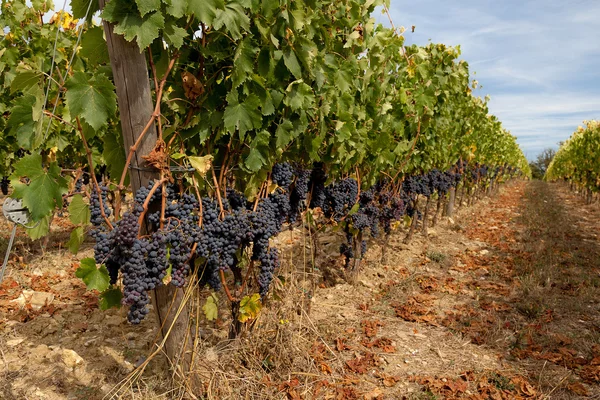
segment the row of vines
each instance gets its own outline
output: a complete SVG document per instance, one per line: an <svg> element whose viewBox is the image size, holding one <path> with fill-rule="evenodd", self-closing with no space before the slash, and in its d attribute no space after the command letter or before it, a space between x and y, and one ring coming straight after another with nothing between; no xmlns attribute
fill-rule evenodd
<svg viewBox="0 0 600 400"><path fill-rule="evenodd" d="M546 180L563 180L569 182L573 189L577 189L586 199L588 203L592 201L600 189L600 122L592 120L590 121L585 121L585 127L579 127L568 140L562 143L558 151L549 166L545 176Z"/></svg>
<svg viewBox="0 0 600 400"><path fill-rule="evenodd" d="M488 110L487 100L474 96L467 62L459 59L459 49L439 44L405 46L402 30L376 24L373 13L387 10L387 1L357 0L258 1L254 0L116 0L104 1L72 0L72 12L48 13L52 6L49 1L2 0L0 62L0 176L5 176L2 188L23 202L39 226L29 232L33 239L46 235L53 215L67 206L74 229L68 246L75 254L87 236L95 239L95 259L84 259L78 272L90 288L100 290L102 307L127 305L131 323L140 323L148 312L152 291L167 284L176 288L205 287L223 291L233 306L232 337L239 333L239 325L267 294L281 260L271 240L284 229L308 229L315 235L328 228L343 231L347 239L340 249L349 270L357 272L370 237L386 237L397 225L406 225L409 241L420 220L423 232L454 199L458 186L462 196L474 197L515 176L528 176L529 166L515 139ZM118 68L106 40L114 33L131 43L131 49L144 54L147 79L141 76L139 84L149 87L148 98L129 98L129 104L153 101L149 116L128 115L115 73ZM123 134L135 117L141 118L131 144ZM150 141L150 151L142 152L142 143Z"/></svg>

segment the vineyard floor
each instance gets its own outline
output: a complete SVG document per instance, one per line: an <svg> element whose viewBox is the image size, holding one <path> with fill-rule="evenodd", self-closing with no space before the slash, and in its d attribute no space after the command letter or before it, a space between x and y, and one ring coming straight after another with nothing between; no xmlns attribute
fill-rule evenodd
<svg viewBox="0 0 600 400"><path fill-rule="evenodd" d="M322 264L316 272L307 268L305 236L297 232L280 236L283 258L282 274L287 278L275 288L276 295L252 329L235 342L226 342L226 319L204 327L206 340L198 348L199 370L211 399L455 399L600 399L600 207L587 204L564 185L521 181L504 186L498 195L478 201L473 207L461 207L453 220L444 219L430 231L427 239L417 233L410 245L403 244L404 232L392 234L383 259L381 241L370 245L362 270L352 286L335 274L336 236L321 237ZM99 311L95 294L86 292L82 282L73 276L78 260L91 254L89 248L75 257L58 247L68 239L69 225L58 218L45 251L20 236L10 261L8 276L0 286L0 399L92 399L101 398L148 354L154 338L154 322L151 318L135 328L125 323L124 310ZM171 399L174 395L165 394L164 360L157 358L138 387L130 389L122 398ZM0 229L4 244L10 228L3 225Z"/></svg>

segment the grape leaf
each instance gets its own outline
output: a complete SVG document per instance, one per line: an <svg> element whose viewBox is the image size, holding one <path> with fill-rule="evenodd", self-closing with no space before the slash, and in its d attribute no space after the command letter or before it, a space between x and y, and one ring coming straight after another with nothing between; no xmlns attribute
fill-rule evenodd
<svg viewBox="0 0 600 400"><path fill-rule="evenodd" d="M69 219L73 224L78 225L88 224L90 220L90 211L89 207L83 200L83 196L79 194L74 196L68 208L69 214Z"/></svg>
<svg viewBox="0 0 600 400"><path fill-rule="evenodd" d="M121 308L121 302L123 295L121 290L117 287L112 287L102 292L99 296L99 305L100 309L104 311L114 307L115 308Z"/></svg>
<svg viewBox="0 0 600 400"><path fill-rule="evenodd" d="M97 268L94 258L86 258L81 260L80 267L76 270L75 275L79 278L81 278L86 285L88 290L97 290L101 292L105 291L109 286L110 277L109 276L108 271L104 265Z"/></svg>
<svg viewBox="0 0 600 400"><path fill-rule="evenodd" d="M29 150L33 150L38 145L42 138L41 123L40 117L42 105L38 100L37 96L31 94L27 94L18 98L14 102L8 122L9 132L13 135L17 137L17 141L20 147Z"/></svg>
<svg viewBox="0 0 600 400"><path fill-rule="evenodd" d="M197 156L193 156L187 157L190 163L197 173L203 176L209 171L212 165L213 155L207 155L201 157Z"/></svg>
<svg viewBox="0 0 600 400"><path fill-rule="evenodd" d="M85 237L84 226L80 226L71 231L70 238L68 245L69 251L73 254L77 254L81 245L84 241Z"/></svg>
<svg viewBox="0 0 600 400"><path fill-rule="evenodd" d="M10 93L13 94L18 91L26 92L30 88L39 84L41 79L43 76L42 72L29 70L18 73L12 81L10 87Z"/></svg>
<svg viewBox="0 0 600 400"><path fill-rule="evenodd" d="M100 64L106 64L110 62L109 58L107 45L103 35L103 28L99 27L93 27L85 31L86 32L82 35L81 44L81 48L79 53L82 57L87 59L91 65Z"/></svg>
<svg viewBox="0 0 600 400"><path fill-rule="evenodd" d="M180 48L183 44L184 38L188 35L186 30L171 23L166 25L164 29L164 37L168 43L176 48Z"/></svg>
<svg viewBox="0 0 600 400"><path fill-rule="evenodd" d="M225 127L229 132L233 132L237 129L239 132L240 138L243 139L246 132L260 127L262 123L262 116L259 110L260 100L256 95L250 95L241 103L238 102L237 96L228 96L228 105L225 110L224 115L224 121Z"/></svg>
<svg viewBox="0 0 600 400"><path fill-rule="evenodd" d="M302 79L302 71L298 60L295 54L292 49L288 49L283 55L284 63L288 69L293 75L297 79Z"/></svg>
<svg viewBox="0 0 600 400"><path fill-rule="evenodd" d="M219 9L224 9L224 0L205 0L203 1L190 1L188 5L188 13L194 14L194 16L207 25L212 25L217 11ZM173 8L178 10L180 8L175 8L178 0L173 0Z"/></svg>
<svg viewBox="0 0 600 400"><path fill-rule="evenodd" d="M155 40L159 37L159 30L164 28L164 18L161 12L154 12L146 14L142 17L136 7L129 2L124 0L112 0L106 4L102 14L102 18L115 24L114 33L123 35L127 41L131 41L136 40L141 52ZM191 3L204 3L195 1Z"/></svg>
<svg viewBox="0 0 600 400"><path fill-rule="evenodd" d="M260 131L252 141L249 154L245 161L245 165L249 170L253 172L257 172L262 166L267 164L267 158L270 151L269 145L270 139L270 133L266 131Z"/></svg>
<svg viewBox="0 0 600 400"><path fill-rule="evenodd" d="M31 240L36 240L46 236L50 230L50 224L51 216L46 216L41 219L37 225L33 227L26 230L26 231Z"/></svg>
<svg viewBox="0 0 600 400"><path fill-rule="evenodd" d="M120 177L125 166L126 159L126 155L125 153L121 135L116 136L116 131L120 131L120 129L115 130L111 129L105 133L103 140L104 144L103 153L103 157L109 171L110 177ZM129 176L126 176L125 185L128 185L129 180Z"/></svg>
<svg viewBox="0 0 600 400"><path fill-rule="evenodd" d="M103 74L98 74L90 77L89 75L83 72L75 72L68 80L65 85L67 89L66 99L72 118L80 116L94 129L97 130L105 124L109 118L115 114L116 110L116 101L115 88L109 79Z"/></svg>
<svg viewBox="0 0 600 400"><path fill-rule="evenodd" d="M208 321L212 321L218 319L218 298L216 293L212 293L206 300L206 301L202 308L204 312L205 316Z"/></svg>
<svg viewBox="0 0 600 400"><path fill-rule="evenodd" d="M180 18L186 13L188 5L186 0L162 0L167 5L166 10L168 14L173 16L176 18Z"/></svg>
<svg viewBox="0 0 600 400"><path fill-rule="evenodd" d="M143 17L144 16L150 12L157 11L160 7L161 0L135 0L136 3L141 16Z"/></svg>
<svg viewBox="0 0 600 400"><path fill-rule="evenodd" d="M99 4L98 0L71 0L70 3L73 15L73 18L80 19L86 17L86 12L88 17L87 20L91 20L94 13L99 10ZM89 7L89 14L87 12Z"/></svg>
<svg viewBox="0 0 600 400"><path fill-rule="evenodd" d="M246 296L241 300L240 305L239 311L238 320L243 323L249 320L257 318L260 312L262 305L259 294L257 292L251 296Z"/></svg>
<svg viewBox="0 0 600 400"><path fill-rule="evenodd" d="M250 27L250 20L245 11L244 7L236 1L227 2L227 3L223 9L216 9L215 16L213 23L213 27L218 30L225 26L230 35L234 39L238 39L242 38L242 30L248 31Z"/></svg>
<svg viewBox="0 0 600 400"><path fill-rule="evenodd" d="M57 206L62 206L62 194L67 192L67 181L60 175L61 171L56 162L50 164L48 170L45 170L42 165L42 156L38 154L32 154L24 157L15 164L15 169L11 179L11 183L14 189L13 196L16 198L23 198L23 203L29 210L34 221L38 221L49 214ZM30 180L29 184L22 183L19 179L25 177Z"/></svg>

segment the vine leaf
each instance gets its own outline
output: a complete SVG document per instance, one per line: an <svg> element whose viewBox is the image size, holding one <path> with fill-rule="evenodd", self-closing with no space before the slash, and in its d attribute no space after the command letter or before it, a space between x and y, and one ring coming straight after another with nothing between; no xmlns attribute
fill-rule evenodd
<svg viewBox="0 0 600 400"><path fill-rule="evenodd" d="M81 260L80 267L76 270L75 275L82 280L86 285L88 290L97 290L100 292L104 292L109 286L110 277L109 276L108 271L104 265L97 268L94 258L86 258Z"/></svg>
<svg viewBox="0 0 600 400"><path fill-rule="evenodd" d="M202 308L204 312L205 316L208 321L212 321L218 319L218 298L216 294L212 293L206 300L206 301Z"/></svg>
<svg viewBox="0 0 600 400"><path fill-rule="evenodd" d="M198 156L193 156L187 157L191 165L200 176L204 176L210 169L212 165L213 155L208 155L200 157Z"/></svg>
<svg viewBox="0 0 600 400"><path fill-rule="evenodd" d="M237 93L234 91L228 96L228 105L224 112L224 124L228 132L233 133L236 129L239 131L240 139L244 138L246 132L250 130L258 128L262 125L262 116L259 110L260 100L256 95L250 95L241 103L238 102Z"/></svg>
<svg viewBox="0 0 600 400"><path fill-rule="evenodd" d="M250 26L250 20L245 11L243 5L236 1L227 2L224 8L216 10L213 25L214 29L218 30L225 26L233 40L242 38L242 30L249 30ZM193 3L203 3L198 1Z"/></svg>
<svg viewBox="0 0 600 400"><path fill-rule="evenodd" d="M245 165L250 171L255 172L259 171L263 165L267 165L267 158L270 151L269 147L270 137L269 132L265 131L261 131L252 141L249 155L248 156L245 161Z"/></svg>
<svg viewBox="0 0 600 400"><path fill-rule="evenodd" d="M160 29L164 28L165 22L163 15L159 12L153 12L141 16L139 10L128 1L120 0L112 0L106 4L102 14L102 18L115 24L114 33L123 35L127 41L132 41L135 39L141 51L151 44L154 40L158 38ZM200 1L195 1L191 3L204 3Z"/></svg>
<svg viewBox="0 0 600 400"><path fill-rule="evenodd" d="M100 27L92 27L85 32L82 36L81 43L81 48L79 53L82 57L87 59L90 64L105 64L109 63L108 49L103 34L103 29Z"/></svg>
<svg viewBox="0 0 600 400"><path fill-rule="evenodd" d="M283 54L284 63L288 69L296 79L302 79L302 73L300 65L298 60L295 54L291 48Z"/></svg>
<svg viewBox="0 0 600 400"><path fill-rule="evenodd" d="M46 236L50 230L50 224L51 216L48 215L40 220L38 225L34 227L27 229L26 231L31 240L36 240Z"/></svg>
<svg viewBox="0 0 600 400"><path fill-rule="evenodd" d="M169 44L179 49L183 44L184 38L188 36L187 32L184 28L178 27L173 24L168 24L165 28L163 33L165 38Z"/></svg>
<svg viewBox="0 0 600 400"><path fill-rule="evenodd" d="M136 3L138 7L138 9L142 17L149 13L150 12L157 11L160 7L161 1L159 0L135 0Z"/></svg>
<svg viewBox="0 0 600 400"><path fill-rule="evenodd" d="M16 163L14 172L11 178L11 183L14 188L14 198L23 198L23 203L29 210L34 221L38 221L49 214L57 206L62 205L62 194L67 192L67 181L60 175L61 171L60 167L54 162L50 164L48 170L45 170L42 165L42 156L39 154L32 154L22 158ZM28 178L30 182L27 184L21 182L19 178Z"/></svg>
<svg viewBox="0 0 600 400"><path fill-rule="evenodd" d="M38 71L26 70L28 71L23 71L17 74L11 83L10 88L10 93L13 94L18 91L22 91L25 92L29 89L39 84L43 74Z"/></svg>
<svg viewBox="0 0 600 400"><path fill-rule="evenodd" d="M122 140L123 140L121 135L117 136L113 130L108 130L104 135L103 140L104 144L103 153L103 157L109 171L110 176L116 177L121 176L126 162L126 157ZM128 186L129 179L128 175L124 184ZM120 132L120 129L115 130Z"/></svg>
<svg viewBox="0 0 600 400"><path fill-rule="evenodd" d="M79 194L74 196L68 208L69 214L69 218L72 223L76 225L84 225L89 223L90 219L90 211L88 206L83 200L83 196Z"/></svg>
<svg viewBox="0 0 600 400"><path fill-rule="evenodd" d="M38 96L31 94L25 94L14 101L8 123L10 129L10 133L16 136L18 145L23 148L29 150L33 150L38 145L42 138L41 123L41 116L43 104L39 101Z"/></svg>
<svg viewBox="0 0 600 400"><path fill-rule="evenodd" d="M79 19L86 17L86 13L90 7L90 9L86 19L91 20L94 13L99 10L99 4L98 0L71 0L70 4L73 14L73 18ZM90 2L92 3L90 6Z"/></svg>
<svg viewBox="0 0 600 400"><path fill-rule="evenodd" d="M188 8L188 13L192 14L202 22L208 25L212 25L216 15L217 10L224 8L224 0L206 0L204 1L189 1ZM172 0L172 8L176 9L180 9L179 2L184 3L184 0Z"/></svg>
<svg viewBox="0 0 600 400"><path fill-rule="evenodd" d="M119 288L115 287L111 287L103 292L99 295L99 305L100 309L104 311L113 308L121 308L121 301L123 296L122 292Z"/></svg>
<svg viewBox="0 0 600 400"><path fill-rule="evenodd" d="M246 296L241 300L240 304L238 320L243 323L253 319L257 318L262 308L262 304L258 293L256 293L251 296Z"/></svg>
<svg viewBox="0 0 600 400"><path fill-rule="evenodd" d="M69 251L73 254L77 254L81 245L85 238L84 226L80 226L71 231L70 238L68 244Z"/></svg>
<svg viewBox="0 0 600 400"><path fill-rule="evenodd" d="M114 85L111 82L104 74L99 74L89 77L85 72L75 72L66 83L67 92L66 95L66 100L72 117L81 116L93 129L97 130L105 124L110 116L114 115L116 111L116 98Z"/></svg>

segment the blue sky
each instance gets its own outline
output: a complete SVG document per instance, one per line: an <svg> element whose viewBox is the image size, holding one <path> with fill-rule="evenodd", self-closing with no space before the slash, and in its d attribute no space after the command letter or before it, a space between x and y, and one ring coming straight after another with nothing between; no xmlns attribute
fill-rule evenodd
<svg viewBox="0 0 600 400"><path fill-rule="evenodd" d="M582 121L588 119L600 119L600 1L596 0L461 0L457 1L445 0L391 0L390 13L396 27L404 26L407 43L426 44L430 41L461 47L462 58L469 62L471 74L484 87L479 92L480 96L491 95L490 112L498 116L506 129L518 138L519 143L529 159L534 159L541 150L548 147L556 148L559 141L567 139ZM377 20L389 27L388 17L376 12ZM417 27L414 33L409 30L413 24Z"/></svg>

